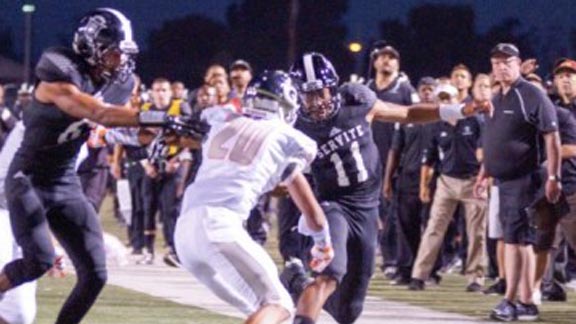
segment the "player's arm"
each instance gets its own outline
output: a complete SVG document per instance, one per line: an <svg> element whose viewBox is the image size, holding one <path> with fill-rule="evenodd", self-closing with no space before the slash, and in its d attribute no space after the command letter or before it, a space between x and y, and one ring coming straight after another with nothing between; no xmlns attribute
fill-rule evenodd
<svg viewBox="0 0 576 324"><path fill-rule="evenodd" d="M398 167L399 162L400 158L400 152L396 149L390 149L388 153L386 166L385 171L383 188L383 192L384 198L388 199L392 199L392 178Z"/></svg>
<svg viewBox="0 0 576 324"><path fill-rule="evenodd" d="M111 172L114 178L117 180L121 178L121 163L124 153L124 147L120 144L115 144L111 161Z"/></svg>
<svg viewBox="0 0 576 324"><path fill-rule="evenodd" d="M576 145L574 144L562 144L561 147L561 155L562 159L569 159L575 157L576 157Z"/></svg>
<svg viewBox="0 0 576 324"><path fill-rule="evenodd" d="M316 199L308 182L300 170L293 171L290 179L283 181L286 183L288 191L294 202L303 215L299 220L298 225L298 231L302 234L313 237L314 245L311 251L312 258L310 262L311 269L316 272L322 272L334 258L334 251L332 247L329 226L323 211Z"/></svg>
<svg viewBox="0 0 576 324"><path fill-rule="evenodd" d="M53 104L70 116L81 119L87 119L107 127L122 126L139 126L138 111L122 106L112 105L105 103L101 100L89 94L83 92L76 86L70 83L64 82L40 82L35 92L36 99L42 103Z"/></svg>
<svg viewBox="0 0 576 324"><path fill-rule="evenodd" d="M475 102L471 102L464 104L445 105L425 103L420 103L409 106L404 106L378 100L377 99L373 106L367 115L368 122L374 120L385 122L418 123L430 122L439 120L443 120L447 121L465 118L479 112L487 110L489 106L488 102L479 103Z"/></svg>

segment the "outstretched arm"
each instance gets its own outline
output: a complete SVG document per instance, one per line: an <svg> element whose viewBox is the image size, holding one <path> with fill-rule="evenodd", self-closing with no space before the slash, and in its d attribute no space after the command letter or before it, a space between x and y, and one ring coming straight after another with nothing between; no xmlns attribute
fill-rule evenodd
<svg viewBox="0 0 576 324"><path fill-rule="evenodd" d="M42 103L53 104L70 116L81 119L85 118L92 121L107 127L122 126L139 126L138 111L121 106L107 104L93 96L82 91L73 84L65 82L40 82L35 92L36 99Z"/></svg>
<svg viewBox="0 0 576 324"><path fill-rule="evenodd" d="M425 103L421 103L408 106L404 106L378 100L377 99L374 105L367 115L369 121L375 120L385 122L418 123L431 122L439 120L444 120L461 119L472 115L479 112L487 111L490 102L472 102L464 104L445 105Z"/></svg>

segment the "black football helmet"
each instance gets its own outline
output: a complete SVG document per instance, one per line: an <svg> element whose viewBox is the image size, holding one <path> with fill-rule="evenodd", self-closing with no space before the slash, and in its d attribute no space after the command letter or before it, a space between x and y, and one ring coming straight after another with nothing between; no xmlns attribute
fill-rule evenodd
<svg viewBox="0 0 576 324"><path fill-rule="evenodd" d="M280 119L290 124L292 124L296 119L299 106L298 101L298 92L290 76L285 72L278 70L272 71L266 70L252 80L249 84L243 99L243 114L256 119Z"/></svg>
<svg viewBox="0 0 576 324"><path fill-rule="evenodd" d="M320 122L331 118L335 116L340 107L341 101L340 96L337 90L338 88L339 78L332 64L324 55L314 52L305 54L293 64L290 70L290 74L295 81L303 102L301 113L302 117L315 122ZM331 96L330 100L315 101L312 103L307 102L306 97L308 94L315 93L325 88L329 89Z"/></svg>
<svg viewBox="0 0 576 324"><path fill-rule="evenodd" d="M124 79L131 75L135 67L134 59L139 50L137 45L133 39L133 34L130 21L120 12L114 9L108 8L99 8L87 14L81 19L74 35L73 46L74 51L81 56L92 66L105 67L104 56L110 51L119 51L120 55L120 64L112 71L104 69L102 76L108 79L116 77Z"/></svg>

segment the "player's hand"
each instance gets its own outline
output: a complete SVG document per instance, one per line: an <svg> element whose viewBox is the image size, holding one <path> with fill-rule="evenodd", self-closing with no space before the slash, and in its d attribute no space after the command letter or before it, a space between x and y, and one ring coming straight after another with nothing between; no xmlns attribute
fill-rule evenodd
<svg viewBox="0 0 576 324"><path fill-rule="evenodd" d="M520 69L522 75L527 75L536 71L539 67L539 66L536 59L534 58L524 60L521 64Z"/></svg>
<svg viewBox="0 0 576 324"><path fill-rule="evenodd" d="M311 250L311 254L312 258L310 262L310 268L315 272L319 273L323 271L330 263L334 257L334 251L331 244L326 242L322 243L315 243Z"/></svg>
<svg viewBox="0 0 576 324"><path fill-rule="evenodd" d="M385 199L390 200L392 196L392 186L390 182L389 181L385 181L383 187L383 195Z"/></svg>
<svg viewBox="0 0 576 324"><path fill-rule="evenodd" d="M169 160L167 164L165 169L166 173L171 174L176 173L181 164L178 158L177 157L173 157L173 158Z"/></svg>
<svg viewBox="0 0 576 324"><path fill-rule="evenodd" d="M58 255L55 260L54 263L53 267L48 271L48 275L53 278L64 278L66 275L64 264L63 257L62 255Z"/></svg>
<svg viewBox="0 0 576 324"><path fill-rule="evenodd" d="M181 136L187 136L199 140L203 140L209 131L210 127L207 123L201 120L185 116L169 116L167 120L165 128L166 128Z"/></svg>
<svg viewBox="0 0 576 324"><path fill-rule="evenodd" d="M477 179L473 187L473 193L475 198L482 199L487 199L487 197L488 179L484 178L477 178Z"/></svg>
<svg viewBox="0 0 576 324"><path fill-rule="evenodd" d="M158 176L158 172L154 166L151 164L147 163L144 165L144 169L147 176L153 179L157 177Z"/></svg>
<svg viewBox="0 0 576 324"><path fill-rule="evenodd" d="M490 113L492 109L492 104L490 100L474 100L470 102L465 104L465 105L462 109L462 114L467 117L477 114L481 113L482 114Z"/></svg>
<svg viewBox="0 0 576 324"><path fill-rule="evenodd" d="M546 197L549 203L557 203L560 197L562 187L561 186L561 182L558 180L552 180L548 179L546 183L545 190Z"/></svg>
<svg viewBox="0 0 576 324"><path fill-rule="evenodd" d="M122 178L121 168L120 164L116 162L112 162L111 165L111 173L115 180L118 180Z"/></svg>
<svg viewBox="0 0 576 324"><path fill-rule="evenodd" d="M422 203L426 203L424 204L430 203L431 200L430 189L431 188L425 187L421 188L420 187L419 196L419 197Z"/></svg>

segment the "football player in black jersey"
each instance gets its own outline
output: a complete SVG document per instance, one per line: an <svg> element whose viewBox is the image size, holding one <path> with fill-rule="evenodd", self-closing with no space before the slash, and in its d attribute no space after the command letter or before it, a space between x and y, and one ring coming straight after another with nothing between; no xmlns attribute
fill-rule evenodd
<svg viewBox="0 0 576 324"><path fill-rule="evenodd" d="M299 88L303 105L295 127L316 141L319 152L311 166L319 197L330 225L335 255L333 262L323 271L315 274L315 280L305 288L298 301L295 324L314 324L323 306L339 323L353 323L360 316L369 282L373 271L377 232L378 203L381 185L381 165L371 132L370 123L374 120L390 122L427 122L442 119L446 120L463 118L478 111L485 111L489 103L471 103L464 105L419 104L408 107L380 101L370 89L360 84L349 83L339 87L337 74L331 63L320 53L307 53L297 60L291 68L291 73Z"/></svg>
<svg viewBox="0 0 576 324"><path fill-rule="evenodd" d="M82 18L74 36L73 49L61 48L52 48L45 51L36 66L35 73L38 80L31 105L24 111L23 119L26 128L22 144L12 161L6 180L6 192L14 237L23 250L23 258L8 263L0 273L0 299L3 292L40 277L54 265L55 256L50 234L50 229L71 258L77 273L77 283L59 313L56 323L79 323L95 301L107 279L102 232L96 212L84 195L74 168L77 153L89 134L92 122L108 126L163 126L174 121L163 113L153 112L140 113L123 106L128 102L134 83L132 73L134 66L134 56L139 50L132 37L132 31L129 20L121 13L113 9L101 8L93 11Z"/></svg>

